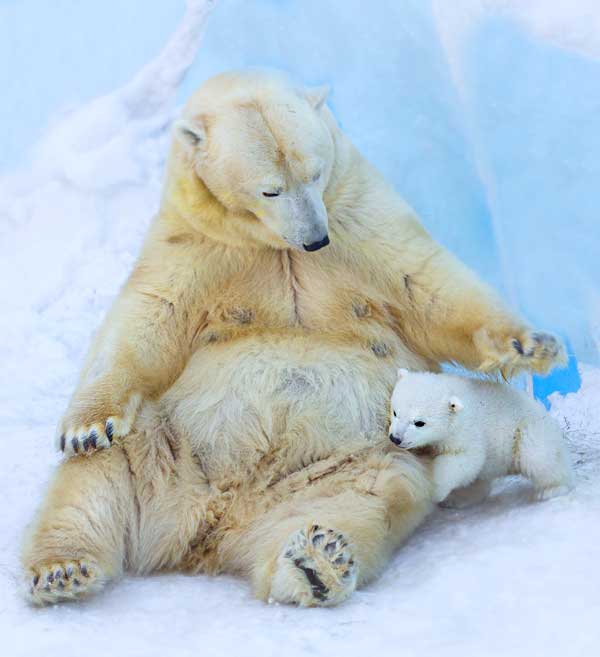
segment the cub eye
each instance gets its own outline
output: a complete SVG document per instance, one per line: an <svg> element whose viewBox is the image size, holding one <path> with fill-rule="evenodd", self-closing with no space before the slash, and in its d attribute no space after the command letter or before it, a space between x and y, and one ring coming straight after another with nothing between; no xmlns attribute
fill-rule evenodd
<svg viewBox="0 0 600 657"><path fill-rule="evenodd" d="M394 415L392 416L397 417L396 411L394 409L393 414Z"/></svg>
<svg viewBox="0 0 600 657"><path fill-rule="evenodd" d="M318 171L312 178L312 182L316 182L320 179L321 175L321 171Z"/></svg>
<svg viewBox="0 0 600 657"><path fill-rule="evenodd" d="M415 426L420 428L421 427L425 426L426 423L424 421L418 420L419 421L415 421L414 424Z"/></svg>
<svg viewBox="0 0 600 657"><path fill-rule="evenodd" d="M279 196L281 193L280 189L276 191L272 192L263 192L263 196L269 198L271 198Z"/></svg>

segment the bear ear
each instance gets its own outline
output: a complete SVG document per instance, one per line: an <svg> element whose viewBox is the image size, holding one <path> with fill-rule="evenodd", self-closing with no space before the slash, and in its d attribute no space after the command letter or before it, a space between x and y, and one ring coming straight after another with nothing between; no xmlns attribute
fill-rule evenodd
<svg viewBox="0 0 600 657"><path fill-rule="evenodd" d="M323 86L314 87L306 89L305 94L308 101L314 109L318 111L322 108L326 101L329 95L330 91L329 85L321 85Z"/></svg>
<svg viewBox="0 0 600 657"><path fill-rule="evenodd" d="M448 404L449 408L452 413L456 413L460 411L464 408L464 406L462 402L458 397L454 396L453 396L449 398Z"/></svg>
<svg viewBox="0 0 600 657"><path fill-rule="evenodd" d="M175 122L173 131L176 138L188 149L197 149L205 139L205 131L201 119L196 118L192 120L186 119L180 119Z"/></svg>
<svg viewBox="0 0 600 657"><path fill-rule="evenodd" d="M403 378L408 374L409 374L409 370L405 368L399 368L397 372L397 379L399 380Z"/></svg>

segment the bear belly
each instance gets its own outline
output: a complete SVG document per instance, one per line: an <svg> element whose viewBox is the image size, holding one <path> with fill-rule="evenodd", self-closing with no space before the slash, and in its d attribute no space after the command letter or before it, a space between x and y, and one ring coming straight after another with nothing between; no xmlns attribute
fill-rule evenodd
<svg viewBox="0 0 600 657"><path fill-rule="evenodd" d="M182 375L162 400L175 430L188 438L210 481L232 481L253 471L261 460L277 459L279 475L294 471L308 464L329 456L337 450L353 450L386 438L389 420L389 396L395 379L397 364L390 359L383 359L361 345L299 333L255 337L206 345L193 356Z"/></svg>

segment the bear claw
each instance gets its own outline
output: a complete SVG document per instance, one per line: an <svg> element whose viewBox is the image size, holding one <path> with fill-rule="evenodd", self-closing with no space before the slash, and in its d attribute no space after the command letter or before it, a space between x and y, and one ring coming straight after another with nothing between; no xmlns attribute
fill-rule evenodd
<svg viewBox="0 0 600 657"><path fill-rule="evenodd" d="M524 352L523 347L521 343L518 339L514 339L512 343L515 349L520 355L524 355Z"/></svg>
<svg viewBox="0 0 600 657"><path fill-rule="evenodd" d="M112 422L106 422L105 427L97 423L89 427L84 427L62 433L58 441L58 446L61 452L70 456L80 454L88 455L98 450L110 447L112 443L114 431Z"/></svg>
<svg viewBox="0 0 600 657"><path fill-rule="evenodd" d="M98 566L86 561L70 561L65 563L42 565L31 568L29 572L29 586L27 590L30 602L36 605L41 605L83 597L103 587L104 579ZM75 573L85 578L85 586L78 577L72 577Z"/></svg>
<svg viewBox="0 0 600 657"><path fill-rule="evenodd" d="M142 399L141 394L133 393L125 403L119 405L119 414L114 414L115 406L104 409L92 408L88 414L83 408L66 415L61 424L61 430L57 436L56 445L67 456L72 456L78 454L90 455L97 450L109 448L116 437L125 438L132 430Z"/></svg>
<svg viewBox="0 0 600 657"><path fill-rule="evenodd" d="M510 377L522 371L532 371L537 373L544 374L554 367L566 364L567 360L565 349L561 342L553 335L541 332L524 332L518 337L495 335L485 330L480 330L475 337L475 341L481 350L484 357L480 365L479 369L484 372L500 371L505 379Z"/></svg>

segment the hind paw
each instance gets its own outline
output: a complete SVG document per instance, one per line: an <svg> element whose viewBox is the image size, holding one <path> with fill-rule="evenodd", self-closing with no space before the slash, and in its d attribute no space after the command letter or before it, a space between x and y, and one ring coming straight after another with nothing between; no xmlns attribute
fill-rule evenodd
<svg viewBox="0 0 600 657"><path fill-rule="evenodd" d="M44 605L86 597L102 588L105 583L105 579L100 568L96 563L85 560L63 560L37 565L29 568L27 572L27 596L34 605Z"/></svg>
<svg viewBox="0 0 600 657"><path fill-rule="evenodd" d="M307 531L299 530L292 535L279 557L275 574L272 581L270 598L278 602L295 603L302 606L330 606L340 603L350 595L356 587L358 571L349 543L343 534L330 529L325 529L317 525L312 525Z"/></svg>

